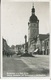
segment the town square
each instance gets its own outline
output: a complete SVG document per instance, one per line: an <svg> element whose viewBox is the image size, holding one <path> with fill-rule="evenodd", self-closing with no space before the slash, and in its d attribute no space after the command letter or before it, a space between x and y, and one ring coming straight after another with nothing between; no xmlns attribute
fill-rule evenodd
<svg viewBox="0 0 51 80"><path fill-rule="evenodd" d="M49 59L50 49L50 41L49 26L49 3L47 2L25 2L27 3L21 2L23 3L19 2L10 2L10 3L8 2L4 3L3 1L3 10L4 14L2 14L3 16L2 20L3 18L2 30L3 28L2 35L3 35L2 40L2 47L3 45L2 49L3 65L3 77L33 77L31 76L36 77L48 77L50 73L49 70L49 61L50 57ZM46 14L43 13L46 12Z"/></svg>

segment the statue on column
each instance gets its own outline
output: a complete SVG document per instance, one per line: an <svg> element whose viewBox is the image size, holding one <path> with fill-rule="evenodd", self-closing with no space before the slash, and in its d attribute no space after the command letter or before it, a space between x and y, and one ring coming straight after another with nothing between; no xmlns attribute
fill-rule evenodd
<svg viewBox="0 0 51 80"><path fill-rule="evenodd" d="M27 36L25 35L24 39L25 37L25 53L28 54L28 47Z"/></svg>

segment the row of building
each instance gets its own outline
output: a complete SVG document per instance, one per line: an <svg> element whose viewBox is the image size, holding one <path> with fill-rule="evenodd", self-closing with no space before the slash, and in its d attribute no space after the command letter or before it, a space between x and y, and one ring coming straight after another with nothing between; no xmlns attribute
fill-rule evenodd
<svg viewBox="0 0 51 80"><path fill-rule="evenodd" d="M6 40L3 38L2 40L3 44L2 42L3 45L2 50L3 48L2 53L3 51L3 56L7 55L5 56L9 57L7 56L11 56L16 53L15 52L9 45L8 45Z"/></svg>
<svg viewBox="0 0 51 80"><path fill-rule="evenodd" d="M4 55L8 54L12 54L10 53L15 54L15 53L18 54L25 54L25 50L29 53L27 54L33 54L31 53L35 54L48 55L49 53L49 34L43 35L40 34L37 38L37 40L36 38L34 42L33 39L30 44L31 46L28 47L28 41L26 45L27 45L25 48L25 44L19 45L15 45L17 46L11 45L13 46L9 47L6 40L4 38L3 41L3 53ZM39 53L36 52L39 50ZM26 47L28 49L25 49ZM27 51L28 50L30 51Z"/></svg>
<svg viewBox="0 0 51 80"><path fill-rule="evenodd" d="M46 34L46 35L45 34L41 34L39 36L37 36L37 38L34 41L33 40L31 41L29 46L27 41L27 46L25 47L25 44L22 44L22 45L16 45L16 46L13 45L13 46L11 47L15 51L16 54L18 54L19 52L23 54L25 53L25 50L29 50L27 51L28 52L28 54L41 54L41 55L48 55L49 54L49 34ZM26 49L26 48L28 48ZM38 51L39 51L39 52ZM37 52L38 52L38 53Z"/></svg>

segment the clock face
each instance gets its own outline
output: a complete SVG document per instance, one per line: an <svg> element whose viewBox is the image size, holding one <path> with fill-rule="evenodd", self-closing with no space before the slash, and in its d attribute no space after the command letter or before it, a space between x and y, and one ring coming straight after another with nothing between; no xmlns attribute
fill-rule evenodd
<svg viewBox="0 0 51 80"><path fill-rule="evenodd" d="M32 26L36 26L36 23L32 23Z"/></svg>
<svg viewBox="0 0 51 80"><path fill-rule="evenodd" d="M32 27L37 28L37 23L32 23Z"/></svg>
<svg viewBox="0 0 51 80"><path fill-rule="evenodd" d="M38 27L37 23L30 23L29 25L29 29L30 27L33 28L37 28Z"/></svg>

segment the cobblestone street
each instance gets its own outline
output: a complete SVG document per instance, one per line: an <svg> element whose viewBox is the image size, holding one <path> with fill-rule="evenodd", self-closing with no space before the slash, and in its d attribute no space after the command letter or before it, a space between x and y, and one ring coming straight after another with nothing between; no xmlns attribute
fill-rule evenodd
<svg viewBox="0 0 51 80"><path fill-rule="evenodd" d="M20 76L49 76L49 56L47 55L35 55L35 57L17 57L17 55L12 56L14 57L4 57L3 60L3 76L6 77L6 76L8 77L11 76L9 77L14 77L17 76L15 77Z"/></svg>

